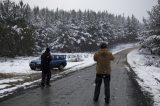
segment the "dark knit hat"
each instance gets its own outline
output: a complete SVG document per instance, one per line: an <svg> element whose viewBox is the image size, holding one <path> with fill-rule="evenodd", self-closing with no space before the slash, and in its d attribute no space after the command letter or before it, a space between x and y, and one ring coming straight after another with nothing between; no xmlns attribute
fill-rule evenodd
<svg viewBox="0 0 160 106"><path fill-rule="evenodd" d="M101 49L103 49L107 48L107 44L105 43L101 43L100 46Z"/></svg>
<svg viewBox="0 0 160 106"><path fill-rule="evenodd" d="M50 50L47 46L46 51L46 52L50 52Z"/></svg>

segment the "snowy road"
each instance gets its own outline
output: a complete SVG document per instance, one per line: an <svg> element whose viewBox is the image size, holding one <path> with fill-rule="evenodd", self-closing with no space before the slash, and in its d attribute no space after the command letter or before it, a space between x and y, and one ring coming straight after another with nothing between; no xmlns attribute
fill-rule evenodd
<svg viewBox="0 0 160 106"><path fill-rule="evenodd" d="M115 55L115 59L112 65L111 87L111 100L110 105L105 105L103 92L104 90L102 85L101 89L101 93L98 104L94 104L92 100L93 96L94 88L95 70L95 66L92 66L88 68L78 71L56 81L52 82L51 87L41 88L37 88L25 91L22 94L1 102L0 106L149 106L151 105L147 105L145 101L142 97L141 93L138 87L137 89L133 82L129 77L125 68L126 56L129 50L125 50Z"/></svg>

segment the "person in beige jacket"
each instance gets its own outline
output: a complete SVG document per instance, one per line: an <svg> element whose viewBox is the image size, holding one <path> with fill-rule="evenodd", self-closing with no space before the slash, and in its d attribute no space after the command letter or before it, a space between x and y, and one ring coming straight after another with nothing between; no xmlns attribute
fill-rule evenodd
<svg viewBox="0 0 160 106"><path fill-rule="evenodd" d="M97 102L99 97L101 85L102 84L102 80L104 80L105 94L105 103L107 103L108 105L110 98L110 81L111 67L110 63L113 59L114 61L114 58L112 54L112 53L107 50L107 45L106 43L102 43L100 46L100 50L99 51L95 53L94 57L94 61L98 62L96 64L96 77L95 81L96 87L95 85L94 99L93 97L94 102Z"/></svg>

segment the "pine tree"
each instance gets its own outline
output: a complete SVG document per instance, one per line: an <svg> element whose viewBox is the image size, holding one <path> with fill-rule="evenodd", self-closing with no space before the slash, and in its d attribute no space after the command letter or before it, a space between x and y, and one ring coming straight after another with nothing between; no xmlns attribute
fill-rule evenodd
<svg viewBox="0 0 160 106"><path fill-rule="evenodd" d="M152 53L150 54L160 55L160 0L158 0L158 3L155 7L154 5L151 11L148 11L149 16L149 20L145 21L147 20L144 20L145 24L146 31L144 32L148 32L147 35L148 38L145 40L142 46L143 49L147 49Z"/></svg>
<svg viewBox="0 0 160 106"><path fill-rule="evenodd" d="M28 20L29 20L29 17L27 16L31 16L27 13L29 13L30 9L29 5L24 5L22 1L20 1L20 3L18 5L13 2L9 1L10 0L6 0L2 2L0 7L1 15L0 21L1 19L0 26L0 35L1 41L0 39L1 50L0 55L3 56L9 56L13 57L17 55L30 55L33 53L34 43L34 28L30 24ZM27 46L29 42L30 46Z"/></svg>
<svg viewBox="0 0 160 106"><path fill-rule="evenodd" d="M149 16L149 21L150 31L152 35L156 34L154 35L160 35L160 0L158 0L158 3L155 7L154 5L151 11L148 11L148 13L150 17Z"/></svg>
<svg viewBox="0 0 160 106"><path fill-rule="evenodd" d="M133 14L131 18L129 17L127 18L127 22L125 28L125 33L128 39L128 41L132 41L130 42L136 41L137 36L138 38L139 32L139 28L140 30L139 26L139 22L134 16Z"/></svg>

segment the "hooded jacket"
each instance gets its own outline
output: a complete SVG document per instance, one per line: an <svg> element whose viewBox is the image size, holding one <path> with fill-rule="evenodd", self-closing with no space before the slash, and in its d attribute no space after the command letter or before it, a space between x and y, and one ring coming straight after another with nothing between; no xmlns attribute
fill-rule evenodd
<svg viewBox="0 0 160 106"><path fill-rule="evenodd" d="M50 63L50 62L52 59L51 55L49 51L45 51L41 56L41 67L42 71L46 71L50 69L50 65L49 67Z"/></svg>
<svg viewBox="0 0 160 106"><path fill-rule="evenodd" d="M114 61L114 58L111 52L110 52L106 49L101 49L101 50L95 53L94 57L94 61L96 61L97 62L96 67L96 73L99 74L106 74L110 75L111 71L111 67L110 63L113 59Z"/></svg>

